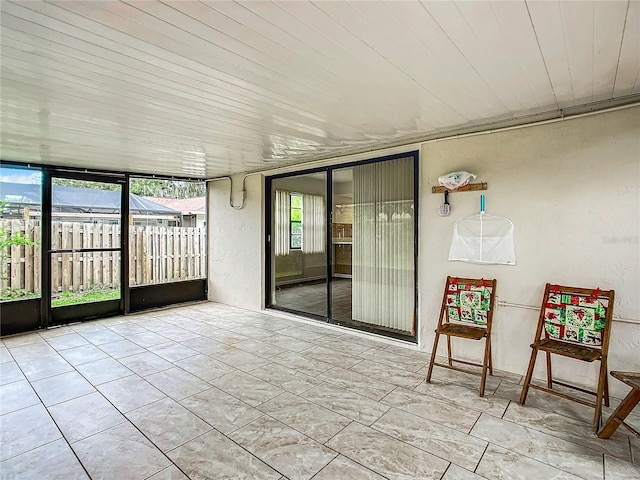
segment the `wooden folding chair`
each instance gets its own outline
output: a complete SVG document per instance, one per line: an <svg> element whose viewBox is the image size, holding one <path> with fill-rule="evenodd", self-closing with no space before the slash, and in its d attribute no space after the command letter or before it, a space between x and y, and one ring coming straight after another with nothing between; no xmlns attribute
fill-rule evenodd
<svg viewBox="0 0 640 480"><path fill-rule="evenodd" d="M487 372L492 376L491 343L491 336L492 318L494 307L496 280L457 278L448 276L446 283L431 357L427 374L426 381L430 382L434 365L481 376L479 396L484 396ZM482 363L475 363L452 358L451 337L475 340L485 339L484 359ZM447 335L448 364L436 363L435 359L440 335ZM483 367L481 372L472 371L454 366L453 362L474 366Z"/></svg>
<svg viewBox="0 0 640 480"><path fill-rule="evenodd" d="M597 430L602 414L602 401L609 407L607 357L614 299L614 290L602 291L598 289L592 289L553 285L547 283L545 289L534 341L531 345L532 352L519 403L524 405L530 387L595 408L593 430ZM600 361L600 366L596 392L552 379L551 354L553 354L588 362ZM547 387L531 383L537 355L541 351L546 353ZM562 386L595 396L595 402L561 392L553 389L554 384Z"/></svg>

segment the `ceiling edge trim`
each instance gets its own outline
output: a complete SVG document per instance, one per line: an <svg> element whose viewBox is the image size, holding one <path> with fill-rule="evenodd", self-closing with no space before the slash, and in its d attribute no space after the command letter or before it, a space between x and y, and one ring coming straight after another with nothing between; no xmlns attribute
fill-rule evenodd
<svg viewBox="0 0 640 480"><path fill-rule="evenodd" d="M554 123L622 110L640 106L640 94L615 99L570 107L507 120L491 122L455 130L444 131L415 138L407 139L397 142L384 143L377 146L357 149L351 149L339 154L325 155L304 160L299 159L279 166L275 166L227 175L208 178L207 181L214 181L218 179L227 179L234 176L247 176L261 173L267 175L283 173L320 166L325 166L364 159L364 155L373 153L383 155L401 153L407 149L418 149L425 144L481 135L496 133Z"/></svg>

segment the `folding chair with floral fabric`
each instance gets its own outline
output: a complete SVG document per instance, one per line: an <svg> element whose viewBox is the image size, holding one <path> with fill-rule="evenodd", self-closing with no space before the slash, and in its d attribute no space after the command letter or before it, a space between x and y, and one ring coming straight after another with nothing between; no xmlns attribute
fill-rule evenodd
<svg viewBox="0 0 640 480"><path fill-rule="evenodd" d="M609 407L609 400L607 370L607 358L614 299L614 290L604 291L593 289L554 285L547 283L545 289L534 341L531 345L532 352L519 403L524 405L530 387L595 408L593 430L597 430L602 414L602 401ZM552 354L589 362L600 361L600 366L596 391L592 391L570 384L552 379L551 358ZM547 387L531 383L538 351L542 351L546 353ZM556 384L597 397L592 401L552 389Z"/></svg>
<svg viewBox="0 0 640 480"><path fill-rule="evenodd" d="M430 382L434 365L468 373L481 375L481 379L479 395L484 396L487 372L492 375L491 346L491 330L496 284L496 280L461 278L448 276L445 286L441 309L432 352L427 374L426 381ZM451 339L453 337L475 340L485 339L484 359L482 363L476 363L452 358ZM435 362L435 358L440 335L447 335L448 364ZM482 367L481 373L453 366L453 362L475 366Z"/></svg>

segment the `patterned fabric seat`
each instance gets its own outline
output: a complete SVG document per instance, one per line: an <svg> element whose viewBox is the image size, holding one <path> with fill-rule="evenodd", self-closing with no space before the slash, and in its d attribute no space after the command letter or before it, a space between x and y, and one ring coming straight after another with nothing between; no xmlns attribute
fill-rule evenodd
<svg viewBox="0 0 640 480"><path fill-rule="evenodd" d="M481 375L480 396L484 396L487 372L492 375L491 348L491 330L496 284L496 280L459 278L448 276L446 282L440 314L426 380L430 383L434 365L468 373ZM451 337L474 340L485 339L484 357L481 364L453 358ZM448 363L444 364L435 361L439 339L441 335L446 335L447 341ZM474 366L482 367L481 372L473 371L455 366L453 362Z"/></svg>
<svg viewBox="0 0 640 480"><path fill-rule="evenodd" d="M595 408L593 430L597 430L602 414L602 402L609 406L607 367L607 357L614 298L614 290L607 291L546 284L535 337L531 346L532 352L519 403L524 404L530 387ZM596 391L590 391L552 378L551 358L552 354L588 362L600 361L600 366ZM531 383L538 351L546 352L547 387ZM596 396L595 402L553 389L554 384L559 385Z"/></svg>

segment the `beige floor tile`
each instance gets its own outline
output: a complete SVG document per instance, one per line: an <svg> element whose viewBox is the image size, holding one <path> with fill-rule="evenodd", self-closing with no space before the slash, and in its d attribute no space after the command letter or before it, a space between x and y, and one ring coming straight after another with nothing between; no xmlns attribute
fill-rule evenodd
<svg viewBox="0 0 640 480"><path fill-rule="evenodd" d="M327 408L343 416L357 421L366 425L370 425L383 415L390 407L381 403L353 392L325 383L304 392L301 396L317 404Z"/></svg>
<svg viewBox="0 0 640 480"><path fill-rule="evenodd" d="M339 479L352 480L384 480L384 477L381 476L361 465L353 461L346 457L339 455L325 467L315 476L314 475L313 480L335 480Z"/></svg>
<svg viewBox="0 0 640 480"><path fill-rule="evenodd" d="M286 350L271 344L263 342L254 338L250 339L241 341L234 344L234 347L257 356L268 359L269 358L284 352ZM272 334L272 332L264 330L267 335L257 337L261 339Z"/></svg>
<svg viewBox="0 0 640 480"><path fill-rule="evenodd" d="M175 449L168 453L169 458L184 472L193 479L240 480L244 479L261 480L280 480L281 475L256 457L217 431L213 430Z"/></svg>
<svg viewBox="0 0 640 480"><path fill-rule="evenodd" d="M362 361L362 358L356 355L351 352L347 353L324 346L315 345L299 353L306 357L332 364L332 365L346 369L350 368Z"/></svg>
<svg viewBox="0 0 640 480"><path fill-rule="evenodd" d="M393 368L397 368L398 365L402 365L407 371L416 372L427 364L430 359L423 353L417 353L412 355L409 351L404 352L400 352L397 350L390 351L389 349L379 350L374 348L363 352L358 356L372 361L385 364Z"/></svg>
<svg viewBox="0 0 640 480"><path fill-rule="evenodd" d="M63 335L51 337L46 339L49 344L56 350L59 351L75 347L86 345L89 343L85 338L74 332Z"/></svg>
<svg viewBox="0 0 640 480"><path fill-rule="evenodd" d="M354 422L325 444L330 448L358 463L389 479L395 480L422 479L440 479L448 466L449 462L377 431Z"/></svg>
<svg viewBox="0 0 640 480"><path fill-rule="evenodd" d="M107 358L81 364L75 367L86 379L94 385L97 385L128 376L134 373L121 364L116 360L112 358Z"/></svg>
<svg viewBox="0 0 640 480"><path fill-rule="evenodd" d="M640 480L640 465L629 462L609 455L604 455L604 476L605 480Z"/></svg>
<svg viewBox="0 0 640 480"><path fill-rule="evenodd" d="M339 367L335 367L317 376L317 378L341 388L355 392L375 400L379 400L396 388L396 386L390 383L380 381L354 371Z"/></svg>
<svg viewBox="0 0 640 480"><path fill-rule="evenodd" d="M472 471L475 469L487 446L487 442L428 420L419 418L409 413L398 410L392 409L375 422L371 427L394 438L414 446Z"/></svg>
<svg viewBox="0 0 640 480"><path fill-rule="evenodd" d="M234 368L246 372L250 372L255 369L263 366L271 362L271 360L253 354L234 347L227 347L223 353L216 353L211 355L211 357Z"/></svg>
<svg viewBox="0 0 640 480"><path fill-rule="evenodd" d="M249 423L263 415L259 410L215 387L210 388L210 389L184 399L179 403L221 432L227 434Z"/></svg>
<svg viewBox="0 0 640 480"><path fill-rule="evenodd" d="M176 367L146 376L143 378L167 395L178 401L185 398L203 391L209 389L211 385L197 377L178 367Z"/></svg>
<svg viewBox="0 0 640 480"><path fill-rule="evenodd" d="M66 373L33 382L32 386L46 407L53 405L94 392L95 388L88 382L76 371Z"/></svg>
<svg viewBox="0 0 640 480"><path fill-rule="evenodd" d="M442 480L483 480L483 478L476 474L454 464L451 464L442 478Z"/></svg>
<svg viewBox="0 0 640 480"><path fill-rule="evenodd" d="M575 444L551 435L539 432L483 413L471 432L471 435L485 440L491 443L531 458L569 473L574 474L588 480L602 480L603 461L601 453L581 445Z"/></svg>
<svg viewBox="0 0 640 480"><path fill-rule="evenodd" d="M403 410L422 418L468 433L471 429L481 414L480 410L476 410L459 405L452 402L434 398L426 394L405 389L399 387L381 400L381 403Z"/></svg>
<svg viewBox="0 0 640 480"><path fill-rule="evenodd" d="M0 463L0 479L5 480L70 480L88 480L89 478L83 468L66 441L60 439L46 445L39 447Z"/></svg>
<svg viewBox="0 0 640 480"><path fill-rule="evenodd" d="M501 417L509 405L509 401L501 398L488 395L484 397L479 397L478 390L469 388L455 384L435 383L430 383L422 382L414 391L446 401L452 402L463 407L469 408L488 413L497 417Z"/></svg>
<svg viewBox="0 0 640 480"><path fill-rule="evenodd" d="M310 358L305 356L301 353L291 351L287 351L271 358L272 361L289 368L294 368L314 377L334 367L335 366L327 362Z"/></svg>
<svg viewBox="0 0 640 480"><path fill-rule="evenodd" d="M30 406L40 404L40 400L33 389L30 383L25 380L13 382L0 387L0 415L4 415Z"/></svg>
<svg viewBox="0 0 640 480"><path fill-rule="evenodd" d="M85 345L60 351L60 354L70 365L75 366L109 357L107 353L92 344Z"/></svg>
<svg viewBox="0 0 640 480"><path fill-rule="evenodd" d="M18 366L14 361L10 361L1 364L0 369L0 386L22 380L27 380Z"/></svg>
<svg viewBox="0 0 640 480"><path fill-rule="evenodd" d="M102 432L72 444L73 449L91 477L95 478L114 479L143 480L169 466L171 462L129 422L125 422Z"/></svg>
<svg viewBox="0 0 640 480"><path fill-rule="evenodd" d="M276 386L258 379L258 378L243 372L235 372L212 380L210 383L220 389L250 405L256 406L280 394L284 391Z"/></svg>
<svg viewBox="0 0 640 480"><path fill-rule="evenodd" d="M258 409L272 417L319 442L324 443L349 424L352 420L291 393L285 392L260 405Z"/></svg>
<svg viewBox="0 0 640 480"><path fill-rule="evenodd" d="M607 453L627 460L631 458L628 436L617 431L610 439L603 440L594 436L591 425L553 412L537 408L533 408L511 403L505 414L504 419L531 429L546 433L571 442L603 453Z"/></svg>
<svg viewBox="0 0 640 480"><path fill-rule="evenodd" d="M207 382L214 379L233 372L236 370L232 367L215 359L207 355L199 354L176 362L175 365Z"/></svg>
<svg viewBox="0 0 640 480"><path fill-rule="evenodd" d="M397 365L393 366L375 361L369 360L364 360L350 369L356 372L372 378L379 382L384 382L410 389L414 388L424 381L424 377L409 370L399 369Z"/></svg>
<svg viewBox="0 0 640 480"><path fill-rule="evenodd" d="M69 443L73 443L95 434L101 432L126 421L125 417L108 401L99 393L95 392L66 402L61 403L49 408L49 412Z"/></svg>
<svg viewBox="0 0 640 480"><path fill-rule="evenodd" d="M190 480L179 468L174 465L172 465L165 469L150 477L148 480Z"/></svg>
<svg viewBox="0 0 640 480"><path fill-rule="evenodd" d="M276 363L271 363L251 371L252 375L262 380L282 388L292 393L299 394L322 383L322 380L293 369L288 368Z"/></svg>
<svg viewBox="0 0 640 480"><path fill-rule="evenodd" d="M481 461L476 471L477 474L488 479L503 480L580 480L580 477L576 476L512 451L490 444Z"/></svg>
<svg viewBox="0 0 640 480"><path fill-rule="evenodd" d="M153 353L145 350L144 352L125 357L119 359L119 362L138 375L145 376L160 372L174 367L174 364Z"/></svg>
<svg viewBox="0 0 640 480"><path fill-rule="evenodd" d="M121 412L125 413L129 411L157 401L166 398L166 395L144 379L134 375L133 375L102 384L97 387L101 394Z"/></svg>
<svg viewBox="0 0 640 480"><path fill-rule="evenodd" d="M175 362L200 353L176 341L171 341L169 342L148 347L148 350L170 362Z"/></svg>
<svg viewBox="0 0 640 480"><path fill-rule="evenodd" d="M56 353L55 355L50 355L24 360L17 357L17 362L23 373L29 381L35 381L64 373L71 372L74 368L60 356Z"/></svg>
<svg viewBox="0 0 640 480"><path fill-rule="evenodd" d="M336 453L304 435L269 417L261 417L229 435L229 437L266 463L292 480L308 480L336 457Z"/></svg>
<svg viewBox="0 0 640 480"><path fill-rule="evenodd" d="M128 340L119 340L115 342L104 343L98 347L98 348L110 356L117 359L119 358L126 357L140 353L144 353L146 350L140 346Z"/></svg>
<svg viewBox="0 0 640 480"><path fill-rule="evenodd" d="M17 411L6 414L1 417L2 423L2 427L0 430L0 462L44 445L62 437L61 433L46 410L40 403Z"/></svg>
<svg viewBox="0 0 640 480"><path fill-rule="evenodd" d="M159 448L166 452L175 448L211 430L211 426L172 399L166 398L126 413L127 418L147 436Z"/></svg>

